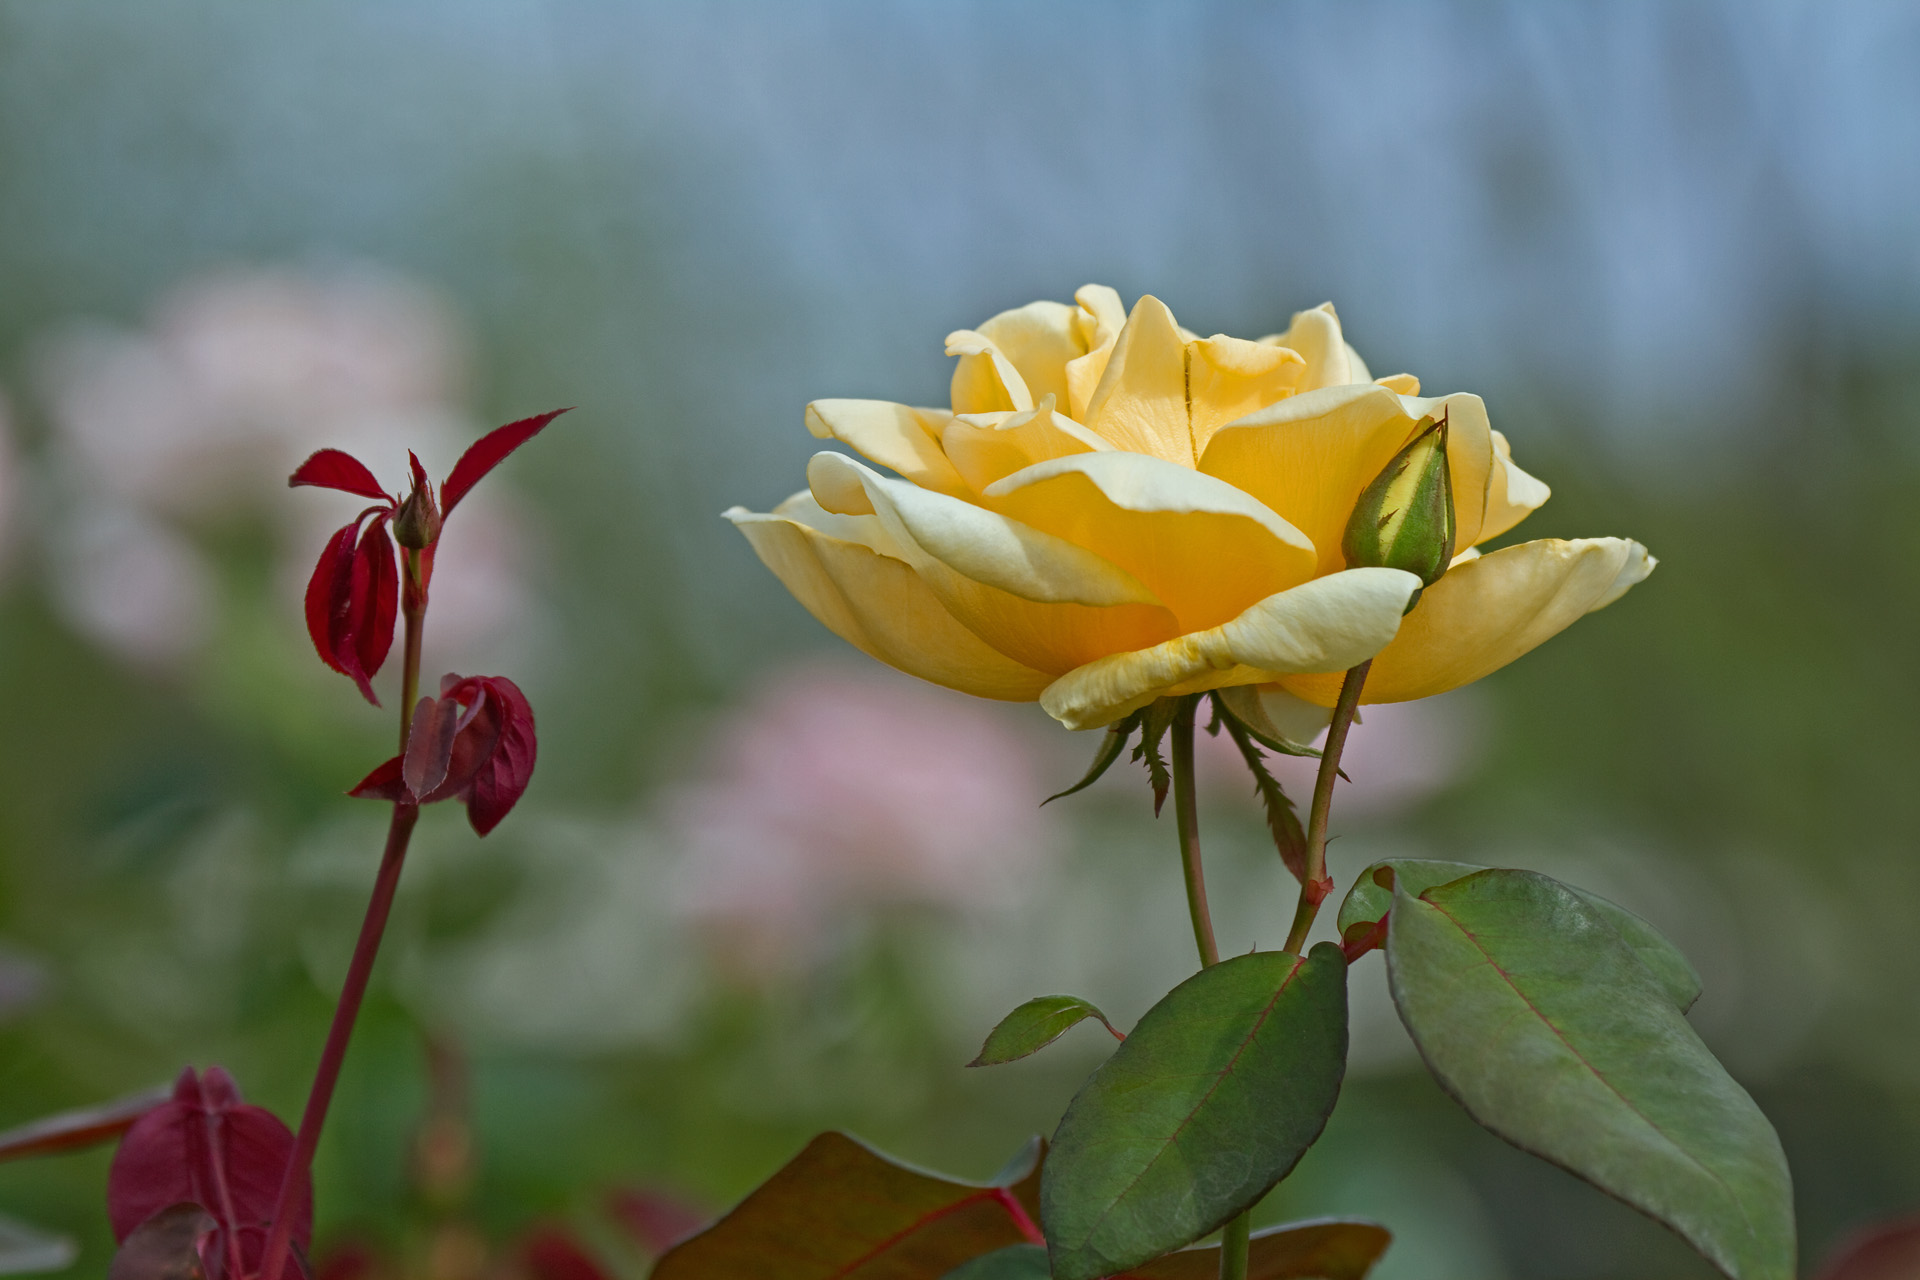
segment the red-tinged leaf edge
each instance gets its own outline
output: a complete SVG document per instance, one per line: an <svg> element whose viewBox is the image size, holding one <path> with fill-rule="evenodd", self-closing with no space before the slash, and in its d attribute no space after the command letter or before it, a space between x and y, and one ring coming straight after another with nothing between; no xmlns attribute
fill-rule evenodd
<svg viewBox="0 0 1920 1280"><path fill-rule="evenodd" d="M28 1123L0 1133L0 1161L70 1151L118 1137L149 1111L166 1102L173 1094L170 1086L160 1087L97 1106L71 1110Z"/></svg>
<svg viewBox="0 0 1920 1280"><path fill-rule="evenodd" d="M610 1273L571 1233L556 1225L535 1229L522 1242L517 1252L522 1266L530 1280L611 1280Z"/></svg>
<svg viewBox="0 0 1920 1280"><path fill-rule="evenodd" d="M1830 1255L1817 1274L1817 1280L1907 1280L1920 1275L1920 1215L1870 1226L1848 1238Z"/></svg>
<svg viewBox="0 0 1920 1280"><path fill-rule="evenodd" d="M378 480L366 466L351 455L335 448L323 448L312 454L294 470L288 481L290 487L312 486L330 488L385 502L391 502L391 498L380 487Z"/></svg>
<svg viewBox="0 0 1920 1280"><path fill-rule="evenodd" d="M188 1067L180 1076L171 1099L149 1111L129 1129L115 1155L108 1177L108 1213L116 1240L125 1243L147 1220L182 1203L198 1204L213 1216L220 1234L219 1255L223 1260L238 1252L242 1273L257 1268L295 1140L286 1125L264 1108L244 1104L229 1074L214 1066L201 1076ZM312 1188L303 1185L293 1203L292 1235L303 1250L310 1243L312 1227Z"/></svg>
<svg viewBox="0 0 1920 1280"><path fill-rule="evenodd" d="M451 514L456 505L475 484L510 454L561 414L570 411L569 407L522 419L495 429L479 439L464 452L442 485L441 496L441 514L443 519Z"/></svg>
<svg viewBox="0 0 1920 1280"><path fill-rule="evenodd" d="M352 797L397 802L408 798L403 775L403 757L395 756L379 765L346 794Z"/></svg>

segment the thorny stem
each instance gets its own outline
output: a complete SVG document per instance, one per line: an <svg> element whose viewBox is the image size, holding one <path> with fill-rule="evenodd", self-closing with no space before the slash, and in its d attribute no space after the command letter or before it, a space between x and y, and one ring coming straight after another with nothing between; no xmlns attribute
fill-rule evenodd
<svg viewBox="0 0 1920 1280"><path fill-rule="evenodd" d="M1317 774L1306 834L1306 869L1297 910L1283 950L1298 956L1321 905L1333 887L1326 871L1325 850L1332 793L1348 732L1371 664L1368 659L1347 671L1330 723Z"/></svg>
<svg viewBox="0 0 1920 1280"><path fill-rule="evenodd" d="M416 803L395 802L383 856L278 1195L262 1261L261 1280L281 1280L288 1259L295 1201L310 1181L311 1164L392 907L411 836L420 812ZM426 592L419 590L420 552L407 550L403 591L405 630L402 695L400 710L400 750L404 756L418 684Z"/></svg>
<svg viewBox="0 0 1920 1280"><path fill-rule="evenodd" d="M1199 840L1194 774L1194 734L1198 695L1182 697L1169 731L1171 739L1171 766L1177 827L1189 908L1197 946L1203 967L1210 967L1219 961L1206 892Z"/></svg>

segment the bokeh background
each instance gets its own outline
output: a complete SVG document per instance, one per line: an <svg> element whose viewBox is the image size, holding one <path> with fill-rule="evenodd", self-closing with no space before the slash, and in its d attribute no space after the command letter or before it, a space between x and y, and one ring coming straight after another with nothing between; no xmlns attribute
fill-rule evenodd
<svg viewBox="0 0 1920 1280"><path fill-rule="evenodd" d="M315 662L297 618L304 574L349 501L282 481L312 447L344 444L396 485L410 445L439 473L484 426L563 404L581 406L487 483L449 528L428 636L428 668L513 675L539 712L541 765L522 809L483 843L450 811L429 814L319 1162L320 1238L443 1271L563 1225L621 1274L643 1274L647 1241L614 1223L717 1212L829 1126L931 1167L980 1178L1054 1118L1105 1047L1096 1030L994 1072L963 1070L987 1027L1028 995L1074 990L1128 1023L1192 967L1172 839L1135 772L1041 811L1093 747L1029 708L972 703L866 664L794 605L717 513L786 496L812 450L800 409L825 395L944 402L946 331L1092 280L1163 297L1197 331L1263 334L1329 297L1373 367L1483 394L1524 465L1556 489L1524 535L1631 534L1662 558L1653 580L1533 655L1459 695L1367 715L1337 818L1336 874L1396 852L1541 868L1617 897L1672 933L1707 977L1695 1024L1775 1119L1793 1162L1807 1267L1859 1226L1920 1208L1920 785L1920 410L1920 13L1903 3L1694 0L1671 4L625 4L607 0L426 0L259 6L238 0L4 0L0 30L0 1127L224 1063L255 1100L296 1116L376 859L383 815L340 792L390 749L391 723ZM1327 1136L1260 1214L1373 1214L1401 1233L1381 1280L1706 1276L1660 1228L1478 1131L1425 1078L1384 1001L1374 958L1357 971L1355 1067ZM106 1150L0 1167L0 1259L102 1275ZM1243 781L1209 755L1205 831L1226 949L1279 943L1292 900Z"/></svg>

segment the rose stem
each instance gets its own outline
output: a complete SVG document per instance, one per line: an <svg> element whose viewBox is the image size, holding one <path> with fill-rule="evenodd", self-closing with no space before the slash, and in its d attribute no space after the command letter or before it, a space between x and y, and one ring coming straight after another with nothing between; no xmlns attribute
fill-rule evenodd
<svg viewBox="0 0 1920 1280"><path fill-rule="evenodd" d="M1183 696L1171 726L1171 764L1176 819L1190 913L1202 967L1211 967L1220 961L1206 894L1199 837L1194 772L1194 731L1199 695ZM1247 1275L1251 1209L1233 1218L1222 1231L1220 1271L1221 1280L1244 1280Z"/></svg>
<svg viewBox="0 0 1920 1280"><path fill-rule="evenodd" d="M1317 774L1306 835L1306 869L1296 913L1283 950L1299 956L1323 899L1331 892L1332 884L1326 873L1326 840L1332 793L1348 732L1355 716L1361 692L1371 664L1371 659L1350 669L1345 675L1330 723Z"/></svg>
<svg viewBox="0 0 1920 1280"><path fill-rule="evenodd" d="M1211 920L1205 885L1198 831L1197 806L1194 783L1194 734L1198 694L1182 697L1170 728L1171 742L1171 766L1176 818L1189 910L1202 966L1218 964L1219 955Z"/></svg>
<svg viewBox="0 0 1920 1280"><path fill-rule="evenodd" d="M390 914L410 839L419 814L418 805L398 800L394 805L383 856L282 1182L262 1260L261 1280L281 1280L290 1244L294 1203L302 1185L310 1181L311 1163ZM419 580L420 552L405 551L403 691L400 707L400 747L404 755L418 682L426 592L415 588Z"/></svg>

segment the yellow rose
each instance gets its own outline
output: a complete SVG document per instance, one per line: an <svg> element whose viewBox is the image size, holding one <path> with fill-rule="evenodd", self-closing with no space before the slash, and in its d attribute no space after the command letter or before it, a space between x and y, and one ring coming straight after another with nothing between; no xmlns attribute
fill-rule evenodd
<svg viewBox="0 0 1920 1280"><path fill-rule="evenodd" d="M1364 701L1399 701L1433 695L1488 675L1646 577L1655 563L1640 544L1623 539L1537 540L1481 556L1473 545L1506 532L1548 498L1548 487L1519 469L1476 395L1422 398L1411 375L1371 379L1329 305L1295 315L1288 332L1254 341L1186 332L1157 298L1141 297L1129 317L1113 289L1088 285L1074 306L1038 301L947 337L954 368L950 411L863 400L819 400L806 408L810 433L845 444L898 478L835 451L813 456L804 489L767 514L728 510L763 561L824 625L870 655L918 677L983 697L1035 701L1071 728L1099 727L1163 695L1232 688L1236 705L1298 738L1324 722L1345 669L1374 657ZM1340 539L1358 496L1428 417L1445 413L1459 555L1402 619L1419 578L1394 568L1346 568Z"/></svg>

